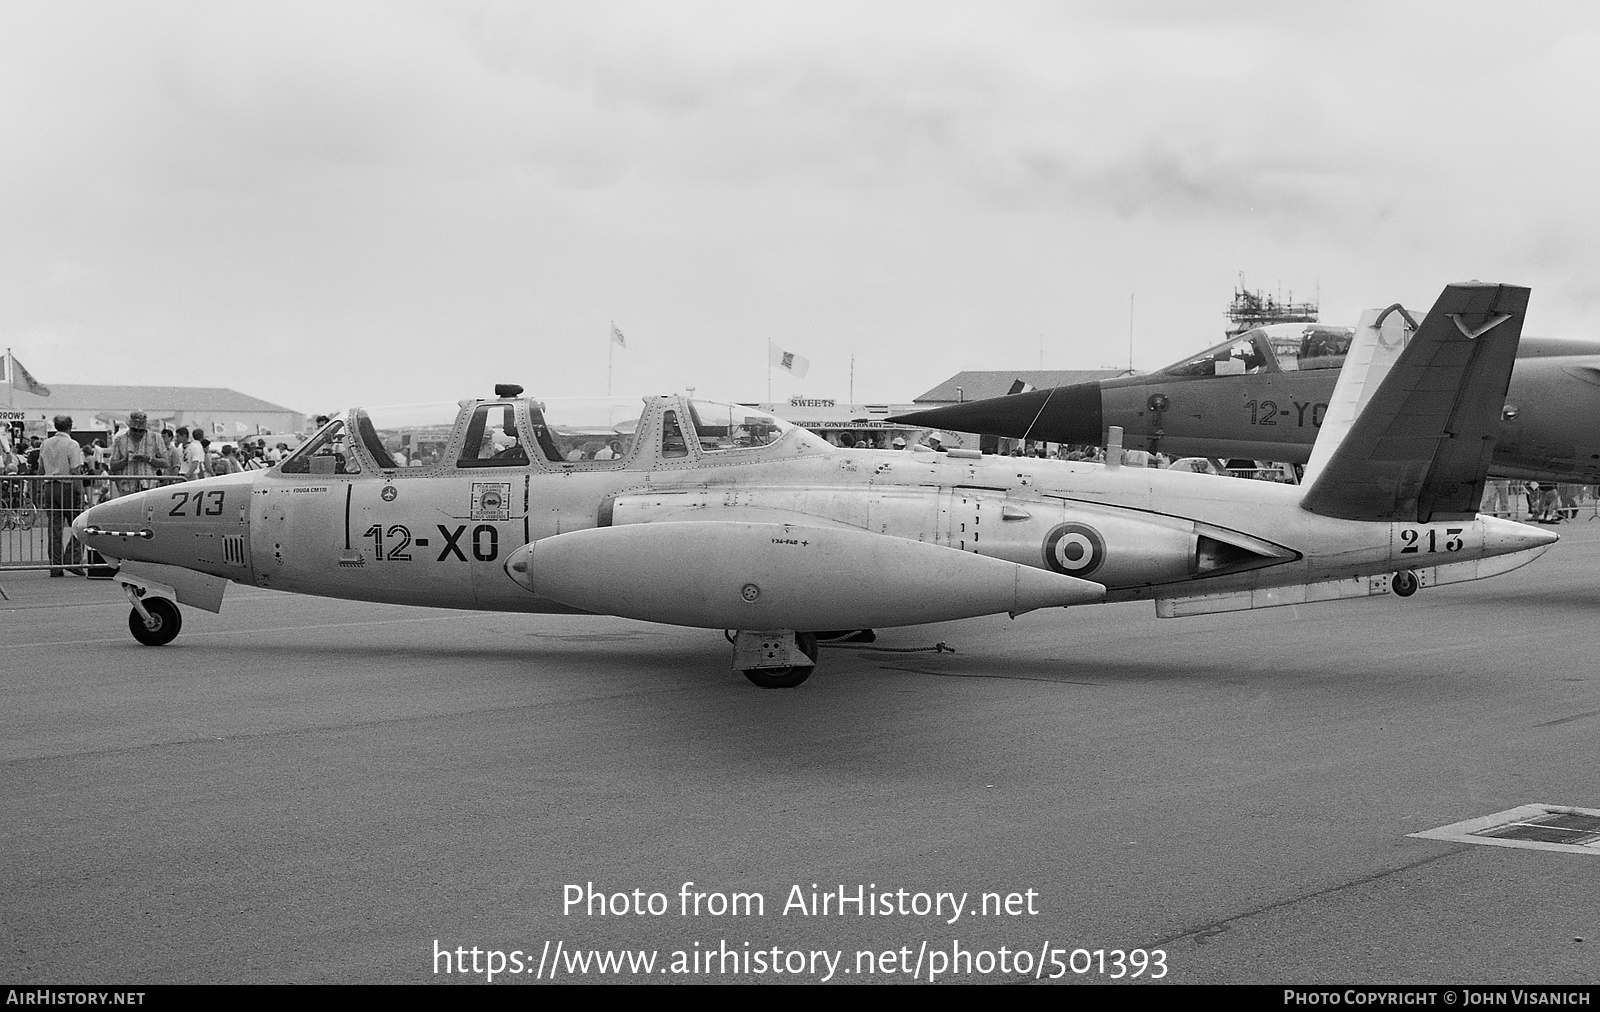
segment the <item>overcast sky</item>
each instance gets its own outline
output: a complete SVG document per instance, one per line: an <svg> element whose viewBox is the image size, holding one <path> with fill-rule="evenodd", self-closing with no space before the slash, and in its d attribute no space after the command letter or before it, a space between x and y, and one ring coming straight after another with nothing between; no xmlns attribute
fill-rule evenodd
<svg viewBox="0 0 1600 1012"><path fill-rule="evenodd" d="M768 340L813 362L806 380L776 375L773 396L835 397L862 400L904 402L962 369L1034 369L1085 368L1127 364L1131 298L1135 366L1153 369L1219 340L1234 285L1321 299L1324 321L1352 324L1361 308L1400 301L1426 309L1445 282L1471 278L1531 285L1530 334L1600 338L1600 5L1589 3L737 3L72 2L0 0L0 337L41 382L228 386L302 411L489 395L494 382L517 381L542 397L604 394L611 320L629 343L615 354L614 391L634 395L696 387L703 397L766 399Z"/></svg>

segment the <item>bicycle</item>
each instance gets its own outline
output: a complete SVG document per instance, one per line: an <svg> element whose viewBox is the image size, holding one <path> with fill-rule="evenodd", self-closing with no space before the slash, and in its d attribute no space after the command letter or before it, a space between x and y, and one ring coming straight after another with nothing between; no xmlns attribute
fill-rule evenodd
<svg viewBox="0 0 1600 1012"><path fill-rule="evenodd" d="M12 480L0 479L0 530L30 530L44 521L43 513L34 503L25 482Z"/></svg>

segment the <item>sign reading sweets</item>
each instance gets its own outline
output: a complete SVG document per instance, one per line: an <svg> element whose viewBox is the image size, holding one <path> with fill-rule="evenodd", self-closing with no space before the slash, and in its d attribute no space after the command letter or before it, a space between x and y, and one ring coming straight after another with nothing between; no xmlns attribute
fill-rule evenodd
<svg viewBox="0 0 1600 1012"><path fill-rule="evenodd" d="M831 408L836 406L836 400L831 398L824 399L814 398L807 398L796 396L790 396L789 406L793 407L816 408Z"/></svg>

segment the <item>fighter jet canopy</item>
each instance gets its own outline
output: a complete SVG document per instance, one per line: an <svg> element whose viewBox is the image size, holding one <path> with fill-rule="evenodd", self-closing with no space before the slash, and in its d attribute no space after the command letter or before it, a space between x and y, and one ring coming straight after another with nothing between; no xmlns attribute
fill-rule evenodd
<svg viewBox="0 0 1600 1012"><path fill-rule="evenodd" d="M1323 368L1339 368L1353 338L1353 329L1312 324L1290 323L1256 328L1165 368L1157 370L1158 374L1173 376L1243 375L1264 372L1285 372Z"/></svg>

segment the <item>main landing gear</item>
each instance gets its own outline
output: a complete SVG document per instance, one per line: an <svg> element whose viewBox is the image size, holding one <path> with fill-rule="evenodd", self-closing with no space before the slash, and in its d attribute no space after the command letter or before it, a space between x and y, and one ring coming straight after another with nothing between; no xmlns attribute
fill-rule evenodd
<svg viewBox="0 0 1600 1012"><path fill-rule="evenodd" d="M163 646L174 640L181 630L182 622L181 613L175 603L165 598L157 597L139 598L129 590L134 606L129 615L129 628L136 641L147 646Z"/></svg>
<svg viewBox="0 0 1600 1012"><path fill-rule="evenodd" d="M729 637L734 646L734 667L742 672L749 681L762 688L793 688L803 683L813 671L818 654L817 634L784 630L762 631L740 631Z"/></svg>

